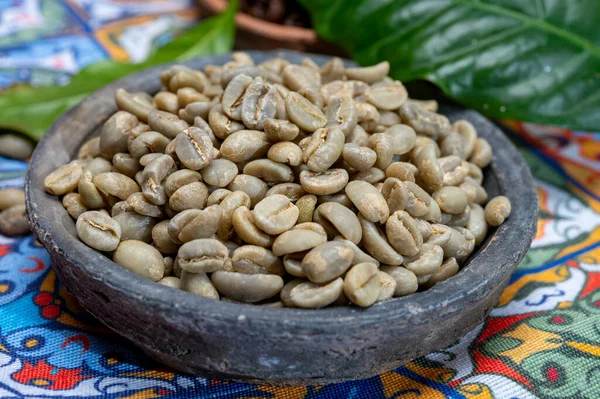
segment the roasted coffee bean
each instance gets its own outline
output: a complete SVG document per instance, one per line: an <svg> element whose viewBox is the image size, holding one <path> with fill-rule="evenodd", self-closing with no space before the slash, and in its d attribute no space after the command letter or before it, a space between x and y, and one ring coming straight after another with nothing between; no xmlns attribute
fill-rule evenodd
<svg viewBox="0 0 600 399"><path fill-rule="evenodd" d="M510 201L507 197L503 196L498 196L491 199L485 207L485 218L486 222L492 226L496 227L501 225L511 213L511 206Z"/></svg>

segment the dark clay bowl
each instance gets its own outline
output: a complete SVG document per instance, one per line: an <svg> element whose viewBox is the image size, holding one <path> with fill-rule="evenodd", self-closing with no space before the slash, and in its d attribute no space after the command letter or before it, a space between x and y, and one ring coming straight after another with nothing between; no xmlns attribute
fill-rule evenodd
<svg viewBox="0 0 600 399"><path fill-rule="evenodd" d="M228 379L275 385L308 385L369 377L395 368L417 357L448 346L482 322L496 303L511 274L528 249L535 231L537 212L537 197L530 171L518 151L496 126L476 112L454 107L443 108L443 112L452 120L467 119L475 125L480 136L488 140L494 149L493 163L485 171L485 186L491 196L504 193L512 201L512 215L499 229L493 230L468 263L458 274L426 291L376 304L369 308L339 307L316 310L280 309L218 302L166 287L144 279L118 266L104 255L84 245L77 237L74 222L63 208L59 198L44 193L43 180L46 175L75 156L80 145L98 130L116 108L113 98L116 88L154 93L160 89L159 73L170 65L162 65L124 78L92 94L64 115L49 129L33 155L26 184L29 223L35 235L50 253L53 267L61 281L88 311L109 327L142 349L154 359L183 372L219 379ZM291 52L249 52L257 63L280 53L297 64L307 55L321 65L330 57ZM197 58L184 63L190 67L201 68L208 64L222 64L230 59L230 55Z"/></svg>

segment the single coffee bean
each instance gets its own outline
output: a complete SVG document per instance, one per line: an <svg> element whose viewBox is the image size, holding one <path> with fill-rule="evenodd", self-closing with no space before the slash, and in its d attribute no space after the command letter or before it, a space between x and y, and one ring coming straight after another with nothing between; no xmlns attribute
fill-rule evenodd
<svg viewBox="0 0 600 399"><path fill-rule="evenodd" d="M287 273L293 276L300 277L306 277L306 275L302 268L302 260L309 251L301 251L303 252L298 252L285 255L283 259L284 267Z"/></svg>
<svg viewBox="0 0 600 399"><path fill-rule="evenodd" d="M44 187L47 192L53 195L62 195L74 190L76 187L83 173L82 167L73 162L60 167L47 176L44 180Z"/></svg>
<svg viewBox="0 0 600 399"><path fill-rule="evenodd" d="M104 124L101 133L99 142L100 152L105 158L110 159L117 153L123 153L127 151L127 146L129 131L138 125L138 120L136 116L124 111L118 111Z"/></svg>
<svg viewBox="0 0 600 399"><path fill-rule="evenodd" d="M199 170L203 168L211 162L213 158L213 144L209 137L202 129L195 127L190 127L178 134L176 138L176 154L182 164L187 168L193 170Z"/></svg>
<svg viewBox="0 0 600 399"><path fill-rule="evenodd" d="M379 294L376 300L376 302L384 301L393 297L394 296L397 284L394 278L389 274L382 271L378 271L379 279L379 283L380 289Z"/></svg>
<svg viewBox="0 0 600 399"><path fill-rule="evenodd" d="M250 201L249 209L253 207L260 201L265 198L269 189L268 185L264 181L257 177L245 174L237 174L228 186L231 191L241 191L249 195Z"/></svg>
<svg viewBox="0 0 600 399"><path fill-rule="evenodd" d="M485 218L485 214L484 210L480 205L476 204L471 204L470 207L471 211L469 217L467 221L466 228L470 230L473 235L475 239L475 245L481 244L487 235L488 230L488 226Z"/></svg>
<svg viewBox="0 0 600 399"><path fill-rule="evenodd" d="M62 203L65 208L67 212L72 218L76 220L81 214L89 210L81 198L80 194L76 193L69 193L63 197Z"/></svg>
<svg viewBox="0 0 600 399"><path fill-rule="evenodd" d="M234 272L249 274L273 274L284 277L285 273L285 270L281 259L269 250L260 246L248 245L243 245L233 251L232 258Z"/></svg>
<svg viewBox="0 0 600 399"><path fill-rule="evenodd" d="M511 210L511 205L510 201L507 197L503 196L498 196L491 199L485 207L485 219L488 224L494 227L500 226L506 219L510 214Z"/></svg>
<svg viewBox="0 0 600 399"><path fill-rule="evenodd" d="M306 194L296 201L296 205L299 210L299 215L297 223L311 222L314 210L317 203L317 196L310 194Z"/></svg>
<svg viewBox="0 0 600 399"><path fill-rule="evenodd" d="M461 140L461 150L458 154L462 159L466 159L470 158L474 150L476 144L477 138L477 132L475 128L469 121L463 120L458 120L454 122L452 127L455 132L460 136Z"/></svg>
<svg viewBox="0 0 600 399"><path fill-rule="evenodd" d="M320 129L314 132L308 144L303 151L303 160L312 171L317 172L325 172L329 167L335 163L342 153L344 145L345 137L342 131L336 126Z"/></svg>
<svg viewBox="0 0 600 399"><path fill-rule="evenodd" d="M438 162L444 173L443 178L443 184L447 186L457 186L461 184L464 180L468 174L468 167L465 161L463 161L459 156L454 155L443 157L438 159Z"/></svg>
<svg viewBox="0 0 600 399"><path fill-rule="evenodd" d="M247 243L253 245L264 247L271 247L273 240L271 236L262 231L255 225L254 218L251 211L245 206L240 206L233 212L231 221L234 229L238 236Z"/></svg>
<svg viewBox="0 0 600 399"><path fill-rule="evenodd" d="M95 249L102 251L111 251L118 247L121 237L121 227L115 220L101 212L97 211L89 211L81 214L77 220L76 225L78 236L85 244Z"/></svg>
<svg viewBox="0 0 600 399"><path fill-rule="evenodd" d="M369 137L368 144L370 148L374 150L377 155L377 159L374 166L380 169L385 169L391 162L394 154L393 149L393 141L392 137L384 133L375 133Z"/></svg>
<svg viewBox="0 0 600 399"><path fill-rule="evenodd" d="M157 218L163 216L163 212L162 208L154 204L147 200L143 193L139 192L131 195L126 200L131 209L137 213L144 216L148 216Z"/></svg>
<svg viewBox="0 0 600 399"><path fill-rule="evenodd" d="M182 120L176 115L166 112L158 110L151 110L148 115L148 124L152 130L160 133L169 138L173 139L182 131L190 127L186 121Z"/></svg>
<svg viewBox="0 0 600 399"><path fill-rule="evenodd" d="M162 134L154 131L148 131L142 133L134 139L128 143L128 149L131 155L134 159L141 160L141 158L148 154L165 152L170 140Z"/></svg>
<svg viewBox="0 0 600 399"><path fill-rule="evenodd" d="M427 111L416 105L409 103L404 103L400 108L399 113L403 122L404 123L412 127L416 133L435 138L439 137L443 138L449 134L451 128L449 120L445 116L435 113Z"/></svg>
<svg viewBox="0 0 600 399"><path fill-rule="evenodd" d="M358 120L359 123L365 131L370 133L374 133L379 124L381 116L376 107L368 103L362 101L358 101L358 98L355 98L356 104Z"/></svg>
<svg viewBox="0 0 600 399"><path fill-rule="evenodd" d="M114 204L111 209L111 217L115 218L114 217L122 213L129 212L133 212L133 208L128 204L126 200L124 201L120 201Z"/></svg>
<svg viewBox="0 0 600 399"><path fill-rule="evenodd" d="M256 205L253 211L254 220L257 226L268 234L280 234L292 228L298 219L299 211L297 207L284 195L275 195L264 198Z"/></svg>
<svg viewBox="0 0 600 399"><path fill-rule="evenodd" d="M489 165L492 159L492 149L490 145L486 140L482 138L478 138L475 143L472 155L469 159L470 162L481 168L483 168Z"/></svg>
<svg viewBox="0 0 600 399"><path fill-rule="evenodd" d="M243 74L239 74L232 79L226 86L221 99L221 106L224 114L235 120L241 121L242 119L241 111L242 107L242 101L247 88L253 80L251 77Z"/></svg>
<svg viewBox="0 0 600 399"><path fill-rule="evenodd" d="M381 271L390 275L395 280L396 284L396 288L394 293L394 297L399 297L409 295L417 291L418 287L418 283L417 278L414 273L407 269L403 267L395 266L382 266L380 269Z"/></svg>
<svg viewBox="0 0 600 399"><path fill-rule="evenodd" d="M457 274L459 270L459 266L455 258L450 258L445 260L437 271L431 275L427 282L422 286L425 288L430 288L442 281L446 280L451 277Z"/></svg>
<svg viewBox="0 0 600 399"><path fill-rule="evenodd" d="M128 93L125 89L120 88L115 91L115 100L116 104L119 109L127 112L134 115L141 121L145 123L148 122L150 112L153 111L152 103L144 100L139 96L134 95L136 94Z"/></svg>
<svg viewBox="0 0 600 399"><path fill-rule="evenodd" d="M113 257L113 261L128 270L140 276L154 281L158 281L162 279L164 275L164 265L163 258L159 251L153 247L143 242L134 240L127 240L121 242L115 250Z"/></svg>
<svg viewBox="0 0 600 399"><path fill-rule="evenodd" d="M369 183L362 181L352 181L346 185L345 191L352 202L360 212L361 215L371 222L385 223L385 222L389 216L389 209L387 203L381 193Z"/></svg>
<svg viewBox="0 0 600 399"><path fill-rule="evenodd" d="M445 246L452 237L452 229L446 225L440 224L431 224L430 234L425 241L427 244L437 245L441 247Z"/></svg>
<svg viewBox="0 0 600 399"><path fill-rule="evenodd" d="M112 217L118 223L121 229L121 240L136 240L146 242L151 242L151 232L156 223L156 219L138 214L135 212L125 212Z"/></svg>
<svg viewBox="0 0 600 399"><path fill-rule="evenodd" d="M29 227L26 216L26 209L25 204L20 204L18 205L14 205L1 211L0 214L0 234L7 236L14 236L23 235L29 233Z"/></svg>
<svg viewBox="0 0 600 399"><path fill-rule="evenodd" d="M384 198L387 202L390 213L393 213L397 211L401 211L405 209L408 203L410 197L410 193L408 187L401 180L391 177L386 179L381 188L381 193Z"/></svg>
<svg viewBox="0 0 600 399"><path fill-rule="evenodd" d="M260 159L258 160L251 161L244 166L243 170L244 174L250 175L256 177L270 185L281 182L291 182L295 179L292 170L286 165L267 159Z"/></svg>
<svg viewBox="0 0 600 399"><path fill-rule="evenodd" d="M277 89L271 85L264 83L263 78L255 78L248 86L243 97L241 108L241 115L243 123L250 129L257 129L262 130L267 119L273 119L276 115Z"/></svg>
<svg viewBox="0 0 600 399"><path fill-rule="evenodd" d="M384 87L372 87L366 90L365 97L367 101L381 110L385 110L389 111L398 109L405 103L408 98L408 94L406 89L400 82L395 82L394 84Z"/></svg>
<svg viewBox="0 0 600 399"><path fill-rule="evenodd" d="M367 67L355 67L346 69L346 75L348 79L357 80L365 82L371 84L381 80L388 75L390 66L389 62L384 61L375 65Z"/></svg>
<svg viewBox="0 0 600 399"><path fill-rule="evenodd" d="M207 184L219 187L226 187L235 178L238 173L238 168L234 163L226 159L215 159L201 170L202 178Z"/></svg>
<svg viewBox="0 0 600 399"><path fill-rule="evenodd" d="M362 237L362 230L358 218L354 212L348 208L335 202L327 202L318 206L317 211L320 215L331 223L342 236L355 244L359 244Z"/></svg>
<svg viewBox="0 0 600 399"><path fill-rule="evenodd" d="M129 177L134 178L135 174L141 170L140 164L131 155L124 153L118 153L113 156L113 164L117 172L121 173Z"/></svg>
<svg viewBox="0 0 600 399"><path fill-rule="evenodd" d="M352 303L362 307L367 307L375 303L379 296L380 292L380 285L378 269L377 265L373 263L359 263L350 268L344 279L344 293Z"/></svg>
<svg viewBox="0 0 600 399"><path fill-rule="evenodd" d="M415 257L405 258L404 263L406 268L417 276L422 276L431 274L438 270L442 263L444 256L444 252L440 246L427 243L423 244L419 253Z"/></svg>
<svg viewBox="0 0 600 399"><path fill-rule="evenodd" d="M408 181L415 182L415 178L418 174L418 168L412 164L407 162L392 162L386 169L385 173L388 178L393 177L398 179L402 181Z"/></svg>
<svg viewBox="0 0 600 399"><path fill-rule="evenodd" d="M147 164L142 173L142 191L148 200L157 205L162 205L166 203L168 199L165 191L164 184L165 178L176 170L175 160L168 155L162 155L157 157Z"/></svg>
<svg viewBox="0 0 600 399"><path fill-rule="evenodd" d="M107 205L104 198L94 184L92 180L93 177L90 171L85 171L78 183L78 191L81 197L87 208L92 209L96 209L103 208Z"/></svg>
<svg viewBox="0 0 600 399"><path fill-rule="evenodd" d="M217 231L221 221L223 212L220 206L216 205L212 205L202 210L196 209L190 209L182 211L173 217L169 222L167 231L171 240L177 243L184 243L195 239L212 237Z"/></svg>
<svg viewBox="0 0 600 399"><path fill-rule="evenodd" d="M215 136L221 139L224 139L235 132L240 131L245 129L244 124L231 119L223 113L221 104L215 104L210 110L208 114L208 121L209 125L213 131Z"/></svg>
<svg viewBox="0 0 600 399"><path fill-rule="evenodd" d="M31 155L35 146L28 140L24 137L18 135L12 134L2 134L0 137L0 155L15 159L24 160L28 159Z"/></svg>
<svg viewBox="0 0 600 399"><path fill-rule="evenodd" d="M166 195L170 197L180 188L188 184L198 182L202 180L200 173L187 169L182 169L177 171L176 171L167 176L164 184L164 188Z"/></svg>
<svg viewBox="0 0 600 399"><path fill-rule="evenodd" d="M362 244L369 254L383 264L394 265L401 265L404 259L399 253L395 251L388 241L386 236L376 224L367 220L361 215L359 215L359 220L363 233Z"/></svg>
<svg viewBox="0 0 600 399"><path fill-rule="evenodd" d="M300 128L308 132L313 132L320 128L324 127L327 122L327 118L320 109L300 94L291 91L285 98L286 111L291 122L292 122Z"/></svg>
<svg viewBox="0 0 600 399"><path fill-rule="evenodd" d="M172 276L166 276L156 282L158 283L165 286L176 289L181 289L181 282L180 278Z"/></svg>
<svg viewBox="0 0 600 399"><path fill-rule="evenodd" d="M223 212L220 224L216 234L220 239L225 240L232 236L234 230L232 220L234 211L241 206L250 207L250 197L242 191L235 191L226 196L220 204L219 204Z"/></svg>
<svg viewBox="0 0 600 399"><path fill-rule="evenodd" d="M447 213L455 214L459 214L465 211L468 204L467 197L464 191L457 187L450 186L446 186L433 193L432 196L439 206L441 210Z"/></svg>
<svg viewBox="0 0 600 399"><path fill-rule="evenodd" d="M283 141L289 141L293 140L297 137L300 132L298 126L286 120L276 119L267 119L264 124L264 130L268 137L268 139L274 142Z"/></svg>
<svg viewBox="0 0 600 399"><path fill-rule="evenodd" d="M15 188L6 188L0 190L0 211L4 210L16 205L21 205L25 203L25 195L24 190Z"/></svg>
<svg viewBox="0 0 600 399"><path fill-rule="evenodd" d="M100 152L99 143L100 137L95 137L90 139L83 144L80 148L78 152L78 159L88 159L98 157L100 156Z"/></svg>
<svg viewBox="0 0 600 399"><path fill-rule="evenodd" d="M345 162L351 167L358 171L363 171L367 170L373 166L377 160L377 156L376 152L372 149L368 147L361 147L354 143L346 143L343 148L342 156Z"/></svg>
<svg viewBox="0 0 600 399"><path fill-rule="evenodd" d="M261 77L266 80L270 77L276 76L276 79L280 84L281 80L278 76L261 69L255 66L237 66L239 67L234 67L224 70L221 76L220 85L224 88L237 76L242 74L247 76L251 78Z"/></svg>
<svg viewBox="0 0 600 399"><path fill-rule="evenodd" d="M92 158L83 168L83 172L90 172L94 176L98 175L98 174L112 171L113 166L110 161L100 157L96 158Z"/></svg>
<svg viewBox="0 0 600 399"><path fill-rule="evenodd" d="M353 251L342 242L333 241L321 244L311 250L302 260L302 269L310 281L317 283L325 283L331 281L345 273L350 266L354 255Z"/></svg>
<svg viewBox="0 0 600 399"><path fill-rule="evenodd" d="M404 256L413 256L417 255L423 242L423 238L418 226L412 217L406 212L401 210L393 213L386 222L386 233L389 241L393 248L399 253Z"/></svg>
<svg viewBox="0 0 600 399"><path fill-rule="evenodd" d="M358 115L355 102L350 96L334 96L329 99L325 112L327 120L327 126L338 126L344 134L347 135L351 133L357 125L358 121Z"/></svg>
<svg viewBox="0 0 600 399"><path fill-rule="evenodd" d="M327 195L336 193L343 189L346 185L349 177L347 171L344 169L330 169L321 173L309 171L304 171L300 173L300 182L304 190L308 193L318 195Z"/></svg>
<svg viewBox="0 0 600 399"><path fill-rule="evenodd" d="M216 271L211 277L213 283L219 292L228 297L241 302L252 303L258 302L272 297L280 292L284 284L283 279L279 276L271 274L249 274L221 271Z"/></svg>
<svg viewBox="0 0 600 399"><path fill-rule="evenodd" d="M301 229L293 229L285 232L278 236L273 243L273 253L277 256L309 250L317 246L326 242L327 236L311 230Z"/></svg>
<svg viewBox="0 0 600 399"><path fill-rule="evenodd" d="M305 192L301 185L296 183L281 183L273 186L267 191L266 196L270 196L278 194L284 195L289 198L291 202L295 202L303 196L305 195Z"/></svg>
<svg viewBox="0 0 600 399"><path fill-rule="evenodd" d="M204 209L209 195L208 188L201 182L197 181L183 186L177 189L169 199L169 207L176 212L180 212L187 209Z"/></svg>
<svg viewBox="0 0 600 399"><path fill-rule="evenodd" d="M209 277L204 273L191 273L184 270L181 274L180 285L180 289L184 291L210 299L219 300L220 298L218 291L212 283Z"/></svg>
<svg viewBox="0 0 600 399"><path fill-rule="evenodd" d="M185 108L189 104L197 102L205 102L210 101L209 97L199 92L195 89L190 87L187 87L178 89L176 94L179 108Z"/></svg>
<svg viewBox="0 0 600 399"><path fill-rule="evenodd" d="M345 77L345 68L342 59L338 57L334 57L328 62L323 65L320 69L321 79L323 84L342 79Z"/></svg>
<svg viewBox="0 0 600 399"><path fill-rule="evenodd" d="M380 169L375 167L371 167L371 168L361 171L353 175L351 180L363 181L374 185L375 184L384 180L386 176L384 171Z"/></svg>
<svg viewBox="0 0 600 399"><path fill-rule="evenodd" d="M178 252L179 267L183 270L193 273L206 273L215 272L224 268L226 263L229 258L229 253L227 247L217 239L197 239L185 243L180 248Z"/></svg>
<svg viewBox="0 0 600 399"><path fill-rule="evenodd" d="M288 164L293 166L297 166L302 164L302 160L303 154L302 149L296 144L292 142L288 141L282 141L272 145L268 151L267 156L270 160L275 162Z"/></svg>
<svg viewBox="0 0 600 399"><path fill-rule="evenodd" d="M169 234L168 229L169 224L171 220L165 220L156 224L152 229L151 235L152 237L152 243L155 248L159 250L162 254L175 255L179 249L179 245L172 240Z"/></svg>
<svg viewBox="0 0 600 399"><path fill-rule="evenodd" d="M291 301L294 307L309 309L315 309L324 307L330 305L338 299L342 293L344 284L342 278L339 277L326 284L319 284L307 281L299 283L290 290L289 295Z"/></svg>
<svg viewBox="0 0 600 399"><path fill-rule="evenodd" d="M221 203L224 198L228 195L233 191L227 190L229 189L219 188L221 189L217 189L210 194L208 199L207 200L207 206L217 205Z"/></svg>
<svg viewBox="0 0 600 399"><path fill-rule="evenodd" d="M240 130L228 136L223 142L220 149L222 157L226 158L233 162L244 162L261 156L267 153L270 145L267 136L264 132L256 130Z"/></svg>

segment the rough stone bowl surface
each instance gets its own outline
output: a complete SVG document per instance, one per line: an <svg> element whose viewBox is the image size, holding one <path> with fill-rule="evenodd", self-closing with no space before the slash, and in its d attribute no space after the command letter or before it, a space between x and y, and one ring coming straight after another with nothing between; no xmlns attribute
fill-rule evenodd
<svg viewBox="0 0 600 399"><path fill-rule="evenodd" d="M535 232L538 201L530 171L516 148L494 124L475 112L455 107L441 109L451 120L466 119L474 124L480 136L488 140L494 149L493 161L486 171L485 186L491 196L502 194L511 199L512 215L500 228L494 230L458 274L426 291L376 304L369 308L339 307L316 310L280 309L218 302L166 287L139 277L115 264L105 255L86 246L77 237L74 223L62 206L59 198L46 194L43 189L43 178L54 169L74 158L80 145L97 131L116 109L113 97L116 89L122 87L130 91L157 92L160 88L159 73L170 65L162 65L124 78L92 94L64 115L49 129L33 155L26 184L28 216L32 230L40 242L50 253L54 270L64 285L92 315L140 348L154 359L183 372L219 379L227 379L273 385L310 385L370 377L393 369L415 358L450 345L482 322L496 303L511 274L528 249ZM291 52L272 52L250 52L256 63L279 54L298 64L305 55L322 65L330 57ZM201 68L208 64L222 64L230 59L230 54L197 58L184 63L190 67Z"/></svg>

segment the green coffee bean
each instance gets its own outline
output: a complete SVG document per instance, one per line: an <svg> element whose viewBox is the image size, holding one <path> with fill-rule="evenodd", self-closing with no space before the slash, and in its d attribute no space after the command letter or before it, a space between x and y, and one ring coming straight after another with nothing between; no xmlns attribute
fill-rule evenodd
<svg viewBox="0 0 600 399"><path fill-rule="evenodd" d="M417 278L414 273L407 269L403 267L395 266L382 266L380 269L381 271L390 275L394 279L396 283L396 287L394 293L394 297L399 297L409 295L417 291L418 287L418 283Z"/></svg>
<svg viewBox="0 0 600 399"><path fill-rule="evenodd" d="M233 251L232 258L233 268L237 273L254 274L274 274L280 276L285 276L285 271L282 260L279 257L269 250L260 246L248 245L243 245Z"/></svg>
<svg viewBox="0 0 600 399"><path fill-rule="evenodd" d="M336 202L327 202L317 206L317 212L324 218L330 222L343 237L357 245L361 241L362 235L362 230L358 218L355 213L348 208Z"/></svg>
<svg viewBox="0 0 600 399"><path fill-rule="evenodd" d="M376 224L366 219L361 215L359 215L359 222L360 222L363 234L362 240L362 244L370 255L382 263L390 265L401 265L404 259L389 243L385 235Z"/></svg>
<svg viewBox="0 0 600 399"><path fill-rule="evenodd" d="M0 211L4 210L16 205L21 205L25 203L25 194L22 189L12 188L6 188L0 190Z"/></svg>
<svg viewBox="0 0 600 399"><path fill-rule="evenodd" d="M375 65L367 67L355 67L346 69L346 75L348 79L359 80L371 84L381 80L388 75L390 66L389 62L384 61Z"/></svg>
<svg viewBox="0 0 600 399"><path fill-rule="evenodd" d="M343 148L342 155L344 160L348 165L356 170L361 171L367 170L373 166L377 160L377 153L373 149L366 147L361 147L354 143L346 143Z"/></svg>
<svg viewBox="0 0 600 399"><path fill-rule="evenodd" d="M183 270L193 273L206 273L215 272L224 268L226 262L229 258L229 253L227 247L222 243L215 239L196 239L185 243L180 247L177 255L179 267Z"/></svg>
<svg viewBox="0 0 600 399"><path fill-rule="evenodd" d="M273 186L267 191L266 196L270 196L278 194L284 195L290 199L290 201L295 202L300 198L305 195L305 192L301 185L296 183L281 183Z"/></svg>
<svg viewBox="0 0 600 399"><path fill-rule="evenodd" d="M154 281L158 281L162 279L164 275L164 263L163 258L159 251L153 247L143 242L134 240L127 240L121 242L115 250L113 257L113 261L128 270L140 276Z"/></svg>
<svg viewBox="0 0 600 399"><path fill-rule="evenodd" d="M285 98L286 111L291 122L292 122L302 129L309 132L313 132L322 127L327 123L327 118L320 109L300 94L291 91Z"/></svg>
<svg viewBox="0 0 600 399"><path fill-rule="evenodd" d="M279 276L271 274L247 274L223 271L218 271L212 274L211 279L217 290L226 296L241 302L254 303L273 297L280 292L284 284L283 279Z"/></svg>
<svg viewBox="0 0 600 399"><path fill-rule="evenodd" d="M329 305L336 301L339 298L343 291L343 281L341 277L339 277L326 284L319 284L307 281L299 283L290 290L289 297L294 307L309 309L315 309L324 307Z"/></svg>
<svg viewBox="0 0 600 399"><path fill-rule="evenodd" d="M121 213L113 217L113 218L119 225L121 229L121 240L136 240L150 243L152 230L156 222L154 218L137 214L135 211Z"/></svg>
<svg viewBox="0 0 600 399"><path fill-rule="evenodd" d="M238 168L234 163L226 159L214 159L201 170L202 178L205 183L218 187L226 187L235 178L238 173Z"/></svg>
<svg viewBox="0 0 600 399"><path fill-rule="evenodd" d="M380 293L380 285L378 269L376 264L372 263L359 263L350 268L344 279L344 293L352 303L362 307L366 307L370 306L377 301Z"/></svg>
<svg viewBox="0 0 600 399"><path fill-rule="evenodd" d="M165 194L170 197L180 188L188 184L194 183L202 180L200 173L187 169L182 169L167 175L164 185Z"/></svg>
<svg viewBox="0 0 600 399"><path fill-rule="evenodd" d="M362 181L352 181L346 185L345 190L346 193L352 202L358 209L363 217L372 222L386 223L385 222L389 216L389 209L387 203L381 193L369 183Z"/></svg>
<svg viewBox="0 0 600 399"><path fill-rule="evenodd" d="M70 163L60 167L50 174L44 179L44 187L47 192L53 195L62 195L74 190L77 186L80 179L82 177L83 171L82 167L75 163Z"/></svg>
<svg viewBox="0 0 600 399"><path fill-rule="evenodd" d="M79 238L87 245L95 249L102 251L111 251L118 247L121 237L121 227L115 220L101 212L97 211L89 211L81 214L78 218L76 224L76 228Z"/></svg>
<svg viewBox="0 0 600 399"><path fill-rule="evenodd" d="M305 170L300 173L300 182L304 190L308 193L318 195L327 195L336 193L343 189L347 185L349 177L348 172L344 169L330 169L324 172L320 173Z"/></svg>
<svg viewBox="0 0 600 399"><path fill-rule="evenodd" d="M511 206L510 201L507 197L503 196L498 196L491 199L485 207L485 218L486 222L492 226L496 227L501 225L506 219L510 214L511 210Z"/></svg>

